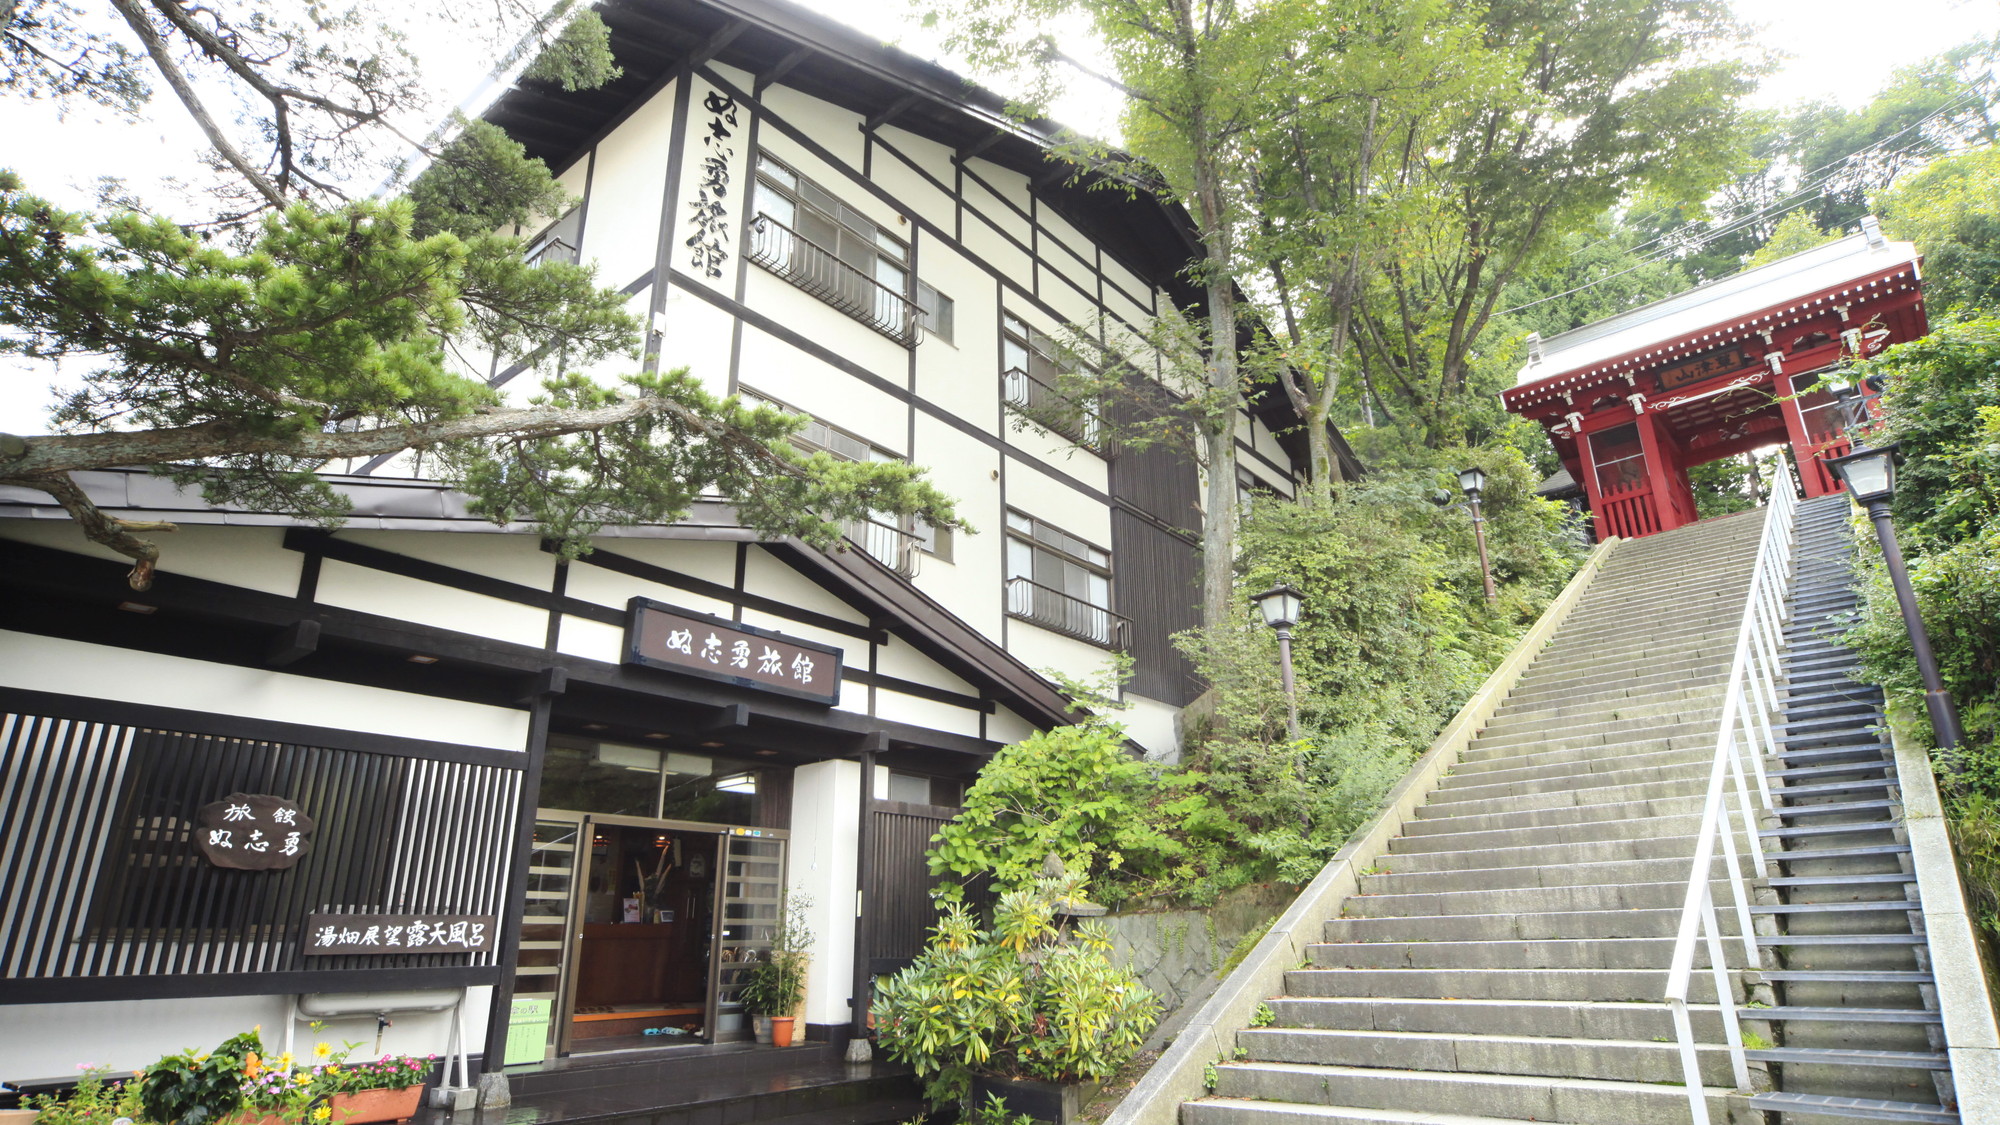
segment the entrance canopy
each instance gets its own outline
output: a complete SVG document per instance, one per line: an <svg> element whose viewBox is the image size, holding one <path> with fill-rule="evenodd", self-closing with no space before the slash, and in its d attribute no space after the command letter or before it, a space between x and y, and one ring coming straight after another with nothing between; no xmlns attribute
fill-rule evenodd
<svg viewBox="0 0 2000 1125"><path fill-rule="evenodd" d="M1870 216L1855 235L1544 340L1530 336L1530 360L1502 401L1508 410L1543 424L1570 475L1582 486L1601 535L1642 536L1679 527L1697 518L1687 469L1768 446L1790 445L1807 497L1839 491L1839 483L1822 461L1847 452L1843 413L1827 389L1794 396L1824 370L1926 333L1919 258L1912 243L1888 241Z"/></svg>

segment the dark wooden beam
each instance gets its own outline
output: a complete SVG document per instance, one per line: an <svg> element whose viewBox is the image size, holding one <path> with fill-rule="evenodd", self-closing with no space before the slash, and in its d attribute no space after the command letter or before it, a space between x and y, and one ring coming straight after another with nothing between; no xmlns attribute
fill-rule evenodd
<svg viewBox="0 0 2000 1125"><path fill-rule="evenodd" d="M1030 180L1030 191L1040 192L1065 181L1077 175L1080 169L1073 165L1057 163L1048 170Z"/></svg>
<svg viewBox="0 0 2000 1125"><path fill-rule="evenodd" d="M686 64L691 70L704 66L725 49L749 27L748 22L741 20L732 20L712 36L700 47L688 56Z"/></svg>
<svg viewBox="0 0 2000 1125"><path fill-rule="evenodd" d="M521 693L516 700L517 704L530 708L538 701L567 692L569 675L565 668L551 666L542 668L524 679Z"/></svg>
<svg viewBox="0 0 2000 1125"><path fill-rule="evenodd" d="M996 130L977 141L956 151L956 159L962 162L969 160L981 154L1008 137L1008 133Z"/></svg>
<svg viewBox="0 0 2000 1125"><path fill-rule="evenodd" d="M793 70L813 55L813 49L808 46L801 46L787 55L771 68L757 76L753 84L753 93L761 95L764 90L780 81Z"/></svg>
<svg viewBox="0 0 2000 1125"><path fill-rule="evenodd" d="M900 98L881 111L865 120L862 127L864 132L871 132L890 122L902 113L923 100L923 95L916 93L909 93Z"/></svg>
<svg viewBox="0 0 2000 1125"><path fill-rule="evenodd" d="M738 703L724 706L718 709L712 718L702 726L701 732L709 734L739 732L748 728L751 716L749 705Z"/></svg>
<svg viewBox="0 0 2000 1125"><path fill-rule="evenodd" d="M265 655L265 664L274 667L282 667L292 664L317 651L321 634L321 624L315 619L302 619L285 628L272 643Z"/></svg>

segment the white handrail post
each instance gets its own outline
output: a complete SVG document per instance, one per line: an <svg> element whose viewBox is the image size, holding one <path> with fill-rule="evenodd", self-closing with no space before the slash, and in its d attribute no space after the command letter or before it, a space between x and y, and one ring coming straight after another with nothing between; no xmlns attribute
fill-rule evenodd
<svg viewBox="0 0 2000 1125"><path fill-rule="evenodd" d="M1732 987L1729 978L1712 897L1705 894L1703 902L1704 926L1717 995L1717 1003L1729 1052L1736 1089L1748 1091L1751 1085Z"/></svg>
<svg viewBox="0 0 2000 1125"><path fill-rule="evenodd" d="M1701 1079L1698 1059L1694 1046L1694 1039L1690 1016L1685 999L1670 999L1669 1003L1680 1051L1685 1086L1690 1105L1691 1125L1711 1125L1706 1102L1706 1091Z"/></svg>
<svg viewBox="0 0 2000 1125"><path fill-rule="evenodd" d="M1718 829L1734 905L1744 940L1746 962L1751 969L1761 968L1761 956L1754 939L1754 930L1742 868L1725 807L1718 821ZM1754 831L1748 834L1752 842L1755 867L1753 877L1761 875L1764 869L1761 852L1755 850L1756 841ZM1741 780L1738 774L1739 793Z"/></svg>

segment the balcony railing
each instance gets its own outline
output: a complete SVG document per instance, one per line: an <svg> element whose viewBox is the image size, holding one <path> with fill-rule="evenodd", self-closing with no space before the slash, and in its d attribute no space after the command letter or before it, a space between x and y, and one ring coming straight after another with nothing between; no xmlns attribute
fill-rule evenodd
<svg viewBox="0 0 2000 1125"><path fill-rule="evenodd" d="M918 572L920 538L905 528L873 519L859 519L842 524L844 535L855 545L905 578L914 578Z"/></svg>
<svg viewBox="0 0 2000 1125"><path fill-rule="evenodd" d="M760 214L751 223L750 259L897 342L907 346L914 344L918 312L915 303L769 216Z"/></svg>
<svg viewBox="0 0 2000 1125"><path fill-rule="evenodd" d="M1130 620L1107 609L1023 577L1015 577L1006 582L1007 613L1059 633L1100 646L1122 651L1129 646Z"/></svg>
<svg viewBox="0 0 2000 1125"><path fill-rule="evenodd" d="M1029 420L1086 448L1098 451L1102 435L1102 421L1096 413L1062 394L1055 388L1020 368L1008 368L1001 375L1003 401Z"/></svg>

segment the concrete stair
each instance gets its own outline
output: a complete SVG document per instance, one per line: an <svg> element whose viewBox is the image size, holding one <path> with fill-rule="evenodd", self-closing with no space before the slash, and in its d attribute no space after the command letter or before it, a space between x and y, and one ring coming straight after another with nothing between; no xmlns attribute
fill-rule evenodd
<svg viewBox="0 0 2000 1125"><path fill-rule="evenodd" d="M1621 545L1506 702L1334 919L1268 1007L1269 1022L1238 1032L1236 1057L1217 1064L1213 1096L1182 1107L1184 1125L1340 1125L1399 1121L1462 1125L1528 1120L1586 1125L1682 1125L1689 1112L1668 1010L1661 1000L1715 740L1716 722L1764 517L1757 511ZM1761 1124L1762 1115L1733 1094L1728 1059L1719 1047L1699 1051L1713 1121ZM1696 1032L1711 1043L1723 1041L1710 973L1692 983ZM1867 777L1858 772L1804 775L1802 785ZM1835 794L1842 804L1882 800L1878 789ZM1735 1001L1749 998L1741 973L1731 973Z"/></svg>

